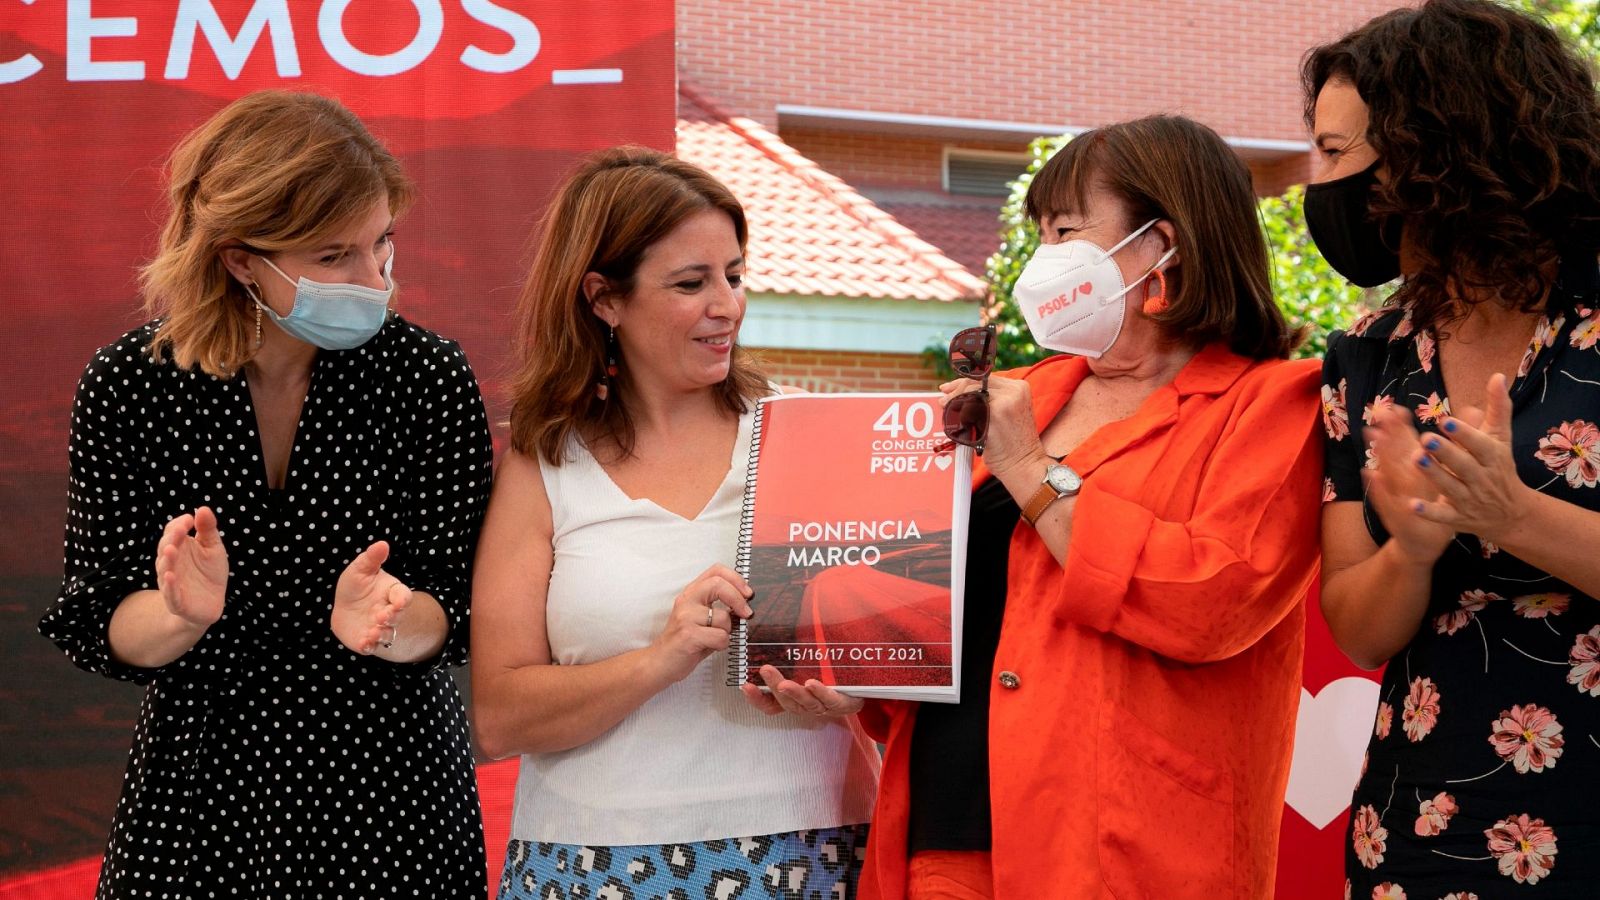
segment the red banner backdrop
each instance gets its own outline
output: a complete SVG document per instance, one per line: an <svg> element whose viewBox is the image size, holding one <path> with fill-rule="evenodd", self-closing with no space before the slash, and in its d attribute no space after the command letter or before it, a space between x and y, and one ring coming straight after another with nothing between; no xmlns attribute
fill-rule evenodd
<svg viewBox="0 0 1600 900"><path fill-rule="evenodd" d="M1282 900L1338 900L1344 896L1344 860L1349 804L1374 726L1381 672L1364 672L1353 666L1338 649L1320 612L1317 592L1308 599L1305 662L1293 761L1282 822L1276 896Z"/></svg>
<svg viewBox="0 0 1600 900"><path fill-rule="evenodd" d="M152 253L162 216L161 173L165 155L180 136L232 99L263 87L312 90L340 98L394 151L420 188L419 203L398 227L397 308L421 324L462 342L473 362L496 422L505 415L498 389L507 343L507 318L525 270L530 232L555 184L579 153L627 141L671 150L676 119L672 0L172 0L0 0L0 314L8 351L0 357L0 652L0 896L44 896L50 878L79 860L93 882L131 737L139 689L76 672L33 628L60 580L68 412L76 381L93 350L142 321L134 284L135 267Z"/></svg>

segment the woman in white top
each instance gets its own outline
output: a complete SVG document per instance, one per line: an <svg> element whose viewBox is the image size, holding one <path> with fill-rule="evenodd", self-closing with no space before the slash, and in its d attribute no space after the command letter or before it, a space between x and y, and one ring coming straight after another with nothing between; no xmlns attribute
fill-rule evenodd
<svg viewBox="0 0 1600 900"><path fill-rule="evenodd" d="M754 400L772 389L743 358L735 340L746 308L742 281L747 230L742 208L729 191L703 170L653 150L622 148L598 153L564 182L543 223L536 259L518 306L518 361L512 384L511 443L497 473L478 553L472 618L474 719L480 743L490 755L523 757L500 898L850 897L854 893L876 781L876 752L849 718L764 715L724 683L730 630L749 610L747 584L733 570Z"/></svg>

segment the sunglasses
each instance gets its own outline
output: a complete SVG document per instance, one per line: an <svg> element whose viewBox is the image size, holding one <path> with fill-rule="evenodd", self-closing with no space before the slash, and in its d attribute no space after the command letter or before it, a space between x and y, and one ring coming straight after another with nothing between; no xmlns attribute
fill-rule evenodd
<svg viewBox="0 0 1600 900"><path fill-rule="evenodd" d="M987 381L995 363L996 349L996 330L993 324L964 329L954 336L949 347L949 363L958 376L981 381L980 390L960 394L950 399L944 410L944 429L949 442L937 448L936 452L951 450L957 445L972 446L977 454L982 455L989 419Z"/></svg>

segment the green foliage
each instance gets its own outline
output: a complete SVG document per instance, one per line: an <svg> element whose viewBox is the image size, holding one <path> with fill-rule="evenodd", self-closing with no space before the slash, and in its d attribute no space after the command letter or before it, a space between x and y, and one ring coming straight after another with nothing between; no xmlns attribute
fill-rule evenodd
<svg viewBox="0 0 1600 900"><path fill-rule="evenodd" d="M1592 0L1510 0L1510 6L1533 14L1541 18L1558 30L1572 38L1592 59L1600 55L1600 4Z"/></svg>
<svg viewBox="0 0 1600 900"><path fill-rule="evenodd" d="M1012 298L1012 288L1023 267L1036 249L1039 240L1036 224L1027 218L1023 208L1026 194L1033 177L1053 155L1070 140L1070 135L1052 138L1040 138L1030 142L1028 166L1015 182L1001 212L1000 247L987 261L986 272L993 300L984 317L996 325L998 333L997 368L1007 369L1030 365L1050 353L1036 345L1021 313Z"/></svg>

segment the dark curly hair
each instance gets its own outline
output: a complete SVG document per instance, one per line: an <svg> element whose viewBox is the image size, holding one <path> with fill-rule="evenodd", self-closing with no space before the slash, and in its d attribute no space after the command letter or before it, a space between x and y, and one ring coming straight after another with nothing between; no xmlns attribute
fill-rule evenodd
<svg viewBox="0 0 1600 900"><path fill-rule="evenodd" d="M1417 328L1440 327L1455 318L1452 295L1467 300L1493 298L1513 309L1542 311L1560 256L1600 249L1600 107L1592 67L1576 48L1539 20L1486 0L1430 0L1418 7L1384 13L1335 42L1309 50L1301 66L1306 120L1312 122L1316 97L1329 80L1351 83L1369 109L1368 141L1388 171L1387 181L1375 190L1370 208L1375 216L1398 215L1405 224L1408 247L1421 262L1391 301L1407 307Z"/></svg>

